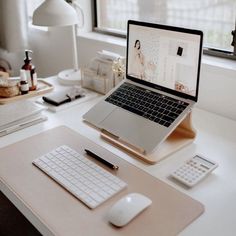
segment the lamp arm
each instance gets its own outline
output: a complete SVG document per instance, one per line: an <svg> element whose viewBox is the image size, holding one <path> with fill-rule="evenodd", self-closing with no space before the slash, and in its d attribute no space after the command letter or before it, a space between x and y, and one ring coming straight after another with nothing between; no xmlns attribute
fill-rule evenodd
<svg viewBox="0 0 236 236"><path fill-rule="evenodd" d="M73 44L74 60L74 70L77 71L79 70L78 61L78 57L77 42L77 36L76 29L76 25L74 25L72 26L73 40Z"/></svg>
<svg viewBox="0 0 236 236"><path fill-rule="evenodd" d="M72 6L74 7L76 11L79 10L81 14L82 22L81 26L78 28L82 28L84 25L84 13L81 6L78 4L77 0L73 0L72 2Z"/></svg>
<svg viewBox="0 0 236 236"><path fill-rule="evenodd" d="M77 71L79 70L78 62L78 58L77 41L77 29L76 25L74 25L72 26L73 30L72 28L73 34L73 43L74 59L74 70ZM81 29L84 25L84 13L81 6L80 6L76 0L72 0L72 5L76 11L76 13L78 9L79 10L81 14L82 22L81 26L80 27Z"/></svg>

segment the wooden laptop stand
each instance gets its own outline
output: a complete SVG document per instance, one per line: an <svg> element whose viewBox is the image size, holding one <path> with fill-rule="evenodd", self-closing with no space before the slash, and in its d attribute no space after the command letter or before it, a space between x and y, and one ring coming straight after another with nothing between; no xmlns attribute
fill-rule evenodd
<svg viewBox="0 0 236 236"><path fill-rule="evenodd" d="M154 164L158 162L164 158L180 149L189 144L193 141L196 136L196 130L193 128L192 123L192 113L190 112L185 118L167 138L167 139L158 146L152 153L146 154L145 153L141 148L137 147L134 146L126 142L121 140L115 136L104 130L101 131L101 137L112 144L121 148L127 152L137 157L150 164Z"/></svg>

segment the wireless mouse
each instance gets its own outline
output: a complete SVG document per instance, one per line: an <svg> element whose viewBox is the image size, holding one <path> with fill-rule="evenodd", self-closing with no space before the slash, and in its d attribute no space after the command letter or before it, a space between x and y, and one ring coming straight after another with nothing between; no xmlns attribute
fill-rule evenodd
<svg viewBox="0 0 236 236"><path fill-rule="evenodd" d="M138 193L131 193L122 198L115 203L111 208L108 213L108 218L109 222L118 227L122 227L126 225L127 224L151 204L152 202L150 199L143 195Z"/></svg>

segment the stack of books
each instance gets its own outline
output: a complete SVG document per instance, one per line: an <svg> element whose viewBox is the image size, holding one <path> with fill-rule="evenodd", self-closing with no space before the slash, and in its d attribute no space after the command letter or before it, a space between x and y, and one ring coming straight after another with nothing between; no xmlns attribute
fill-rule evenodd
<svg viewBox="0 0 236 236"><path fill-rule="evenodd" d="M46 120L48 118L42 114L42 111L46 109L45 108L34 103L30 101L24 100L16 102L9 104L0 106L0 136L3 136L16 131L35 124Z"/></svg>

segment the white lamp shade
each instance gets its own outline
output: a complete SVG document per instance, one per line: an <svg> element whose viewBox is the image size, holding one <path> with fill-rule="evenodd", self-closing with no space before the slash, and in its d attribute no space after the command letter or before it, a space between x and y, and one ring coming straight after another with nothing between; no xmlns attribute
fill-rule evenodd
<svg viewBox="0 0 236 236"><path fill-rule="evenodd" d="M47 27L54 26L60 26L73 25L78 23L78 19L77 14L74 8L68 4L65 0L46 0L34 11L33 18L33 25L44 26L49 26Z"/></svg>

